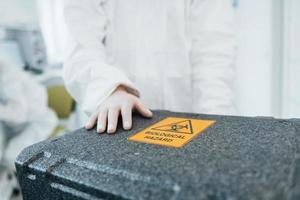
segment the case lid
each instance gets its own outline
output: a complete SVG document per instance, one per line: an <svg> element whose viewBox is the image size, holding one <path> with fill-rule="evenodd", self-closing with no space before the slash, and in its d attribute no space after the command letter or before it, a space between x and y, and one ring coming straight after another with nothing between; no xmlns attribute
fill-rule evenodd
<svg viewBox="0 0 300 200"><path fill-rule="evenodd" d="M38 179L44 179L52 187L63 193L73 193L82 197L99 199L106 198L135 199L273 199L277 198L284 199L295 199L299 195L300 181L300 162L299 158L300 148L299 138L300 134L298 120L281 120L270 118L258 117L254 118L246 117L222 116L175 113L164 111L156 111L152 119L145 119L134 115L134 129L127 131L120 129L114 135L102 134L97 134L95 130L89 131L82 129L55 139L39 143L25 149L18 157L16 163L20 177L28 171L32 174L43 174L36 177L29 176L25 178ZM128 137L167 117L178 117L209 120L215 120L216 122L181 148L174 148L158 145L129 141Z"/></svg>

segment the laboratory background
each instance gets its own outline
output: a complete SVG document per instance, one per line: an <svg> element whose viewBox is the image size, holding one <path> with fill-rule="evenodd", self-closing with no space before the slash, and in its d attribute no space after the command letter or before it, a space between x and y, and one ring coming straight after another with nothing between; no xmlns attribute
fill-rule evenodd
<svg viewBox="0 0 300 200"><path fill-rule="evenodd" d="M235 90L236 94L236 106L240 116L271 116L281 118L300 118L300 112L300 0L231 0L236 14L238 37L238 55L236 65L237 70ZM25 92L28 96L39 92L44 95L44 99L28 98L27 107L34 107L40 102L40 108L35 111L46 115L36 117L40 119L48 119L49 123L42 127L32 127L39 132L51 132L48 137L54 137L83 126L87 119L85 115L76 104L66 90L62 78L62 69L64 57L68 50L69 34L64 21L63 0L0 0L0 64L5 66L0 73L0 77L13 68L17 72L11 72L21 77L11 75L5 79L9 85L22 80L27 84L32 83L32 87ZM0 193L6 191L7 184L4 180L4 168L0 163ZM0 161L10 156L4 151L5 139L1 139L2 135L0 135ZM0 113L0 122L5 119L4 113ZM17 142L24 141L26 146L26 139L22 138ZM38 139L48 139L37 136L32 136ZM19 192L15 189L16 197ZM0 88L5 86L0 84Z"/></svg>

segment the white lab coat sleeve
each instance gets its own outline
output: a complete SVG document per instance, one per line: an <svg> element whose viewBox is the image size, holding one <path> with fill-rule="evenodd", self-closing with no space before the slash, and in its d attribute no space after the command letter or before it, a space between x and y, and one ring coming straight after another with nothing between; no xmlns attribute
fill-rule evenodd
<svg viewBox="0 0 300 200"><path fill-rule="evenodd" d="M192 69L193 85L193 111L196 112L214 114L236 114L236 111L234 103L234 95L235 65L237 42L234 15L234 11L229 0L195 0L191 2L190 10L191 50L190 57Z"/></svg>
<svg viewBox="0 0 300 200"><path fill-rule="evenodd" d="M29 91L24 91L22 85L19 81L21 81L23 76L21 72L13 69L13 66L7 66L3 63L0 63L0 68L4 71L0 71L2 74L2 79L3 83L1 83L2 90L1 94L3 99L5 99L5 102L0 103L0 121L14 125L19 125L25 123L30 113L29 114L28 104L33 102L28 102L25 94Z"/></svg>
<svg viewBox="0 0 300 200"><path fill-rule="evenodd" d="M64 66L64 80L67 88L70 93L88 115L96 111L97 107L120 85L123 85L131 93L139 97L139 92L123 71L119 70L109 62L106 54L104 42L107 32L107 26L109 26L109 22L103 7L104 0L70 0L65 2L65 15L66 23L68 27L75 44L71 49L71 53L66 60Z"/></svg>

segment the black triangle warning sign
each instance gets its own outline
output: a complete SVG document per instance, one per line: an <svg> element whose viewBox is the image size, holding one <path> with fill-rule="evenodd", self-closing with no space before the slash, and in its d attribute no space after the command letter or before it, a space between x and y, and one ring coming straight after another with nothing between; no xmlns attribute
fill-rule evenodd
<svg viewBox="0 0 300 200"><path fill-rule="evenodd" d="M165 131L177 133L189 134L193 134L193 131L192 124L191 120L183 120L185 121L181 121L174 123L164 125L152 128L152 130Z"/></svg>

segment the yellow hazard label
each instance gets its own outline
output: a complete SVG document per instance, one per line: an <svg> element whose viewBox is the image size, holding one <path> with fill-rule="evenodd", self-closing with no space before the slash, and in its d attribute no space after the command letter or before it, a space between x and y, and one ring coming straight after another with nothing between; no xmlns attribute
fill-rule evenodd
<svg viewBox="0 0 300 200"><path fill-rule="evenodd" d="M212 120L208 120L192 119L186 118L168 117L158 122L135 134L128 138L131 142L132 141L147 143L179 148L183 146L194 138L210 126L216 122Z"/></svg>

